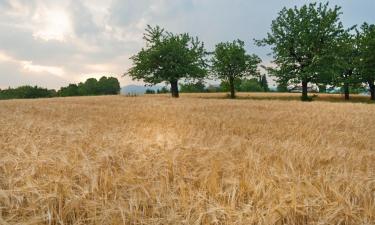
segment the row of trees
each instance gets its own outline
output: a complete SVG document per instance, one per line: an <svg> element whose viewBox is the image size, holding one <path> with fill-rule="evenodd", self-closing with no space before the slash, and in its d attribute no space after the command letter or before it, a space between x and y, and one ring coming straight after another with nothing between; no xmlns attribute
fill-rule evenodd
<svg viewBox="0 0 375 225"><path fill-rule="evenodd" d="M2 90L0 90L0 99L4 100L5 99L23 99L42 98L47 98L56 96L56 91L52 89L51 90L44 88L43 88L36 86L20 86L22 87L14 88L10 88Z"/></svg>
<svg viewBox="0 0 375 225"><path fill-rule="evenodd" d="M154 27L148 26L145 33L144 38L146 45L140 52L131 58L134 64L126 74L129 74L133 79L140 80L152 85L164 82L170 83L172 97L179 97L179 87L178 83L181 79L190 80L201 80L213 75L228 84L232 98L235 98L235 81L251 76L259 76L258 66L261 62L260 58L255 55L250 55L246 53L244 41L238 40L226 43L221 43L217 45L212 59L208 60L209 53L205 50L204 45L198 38L190 37L188 33L182 34L174 34L166 31L158 26ZM215 73L208 74L209 60L212 65L211 68Z"/></svg>
<svg viewBox="0 0 375 225"><path fill-rule="evenodd" d="M58 97L75 96L100 95L112 95L120 93L120 85L118 79L113 77L107 77L109 78L103 76L99 81L94 78L87 79L84 83L74 84L70 84L66 87L62 87L61 89L57 91L53 89L49 89L43 88L36 86L23 86L15 88L11 88L0 90L0 99L19 99L42 98Z"/></svg>
<svg viewBox="0 0 375 225"><path fill-rule="evenodd" d="M369 86L372 100L375 100L375 25L363 24L359 29L355 26L348 28L344 28L340 20L341 8L337 6L330 8L328 3L313 3L299 7L289 9L285 8L281 10L276 19L272 21L271 30L265 39L255 41L258 46L271 46L274 59L272 67L266 68L270 75L276 77L279 84L302 83L302 100L309 100L308 93L308 83L314 83L320 85L326 85L343 86L345 91L345 98L349 100L349 89L365 83ZM235 98L236 84L237 80L259 76L259 69L261 60L257 55L246 53L244 41L239 40L217 44L213 52L207 52L202 42L188 34L174 34L157 27L148 26L144 38L146 45L140 52L131 58L133 65L126 74L130 75L134 79L143 81L150 84L157 84L165 81L171 85L171 92L173 97L179 97L178 83L181 79L190 80L201 80L207 78L219 79L228 84L231 98Z"/></svg>
<svg viewBox="0 0 375 225"><path fill-rule="evenodd" d="M206 84L202 81L196 81L198 82L183 83L179 84L179 91L182 93L204 93L211 92L209 93L218 92L228 92L231 90L228 82L221 82L220 85L210 85L206 86ZM233 86L235 90L243 92L268 92L269 90L268 83L265 75L263 75L258 78L254 78L248 79L249 78L241 79L236 79ZM146 89L146 94L167 93L171 91L165 87L161 89L156 90L150 89Z"/></svg>
<svg viewBox="0 0 375 225"><path fill-rule="evenodd" d="M356 25L345 29L340 21L341 12L341 8L337 6L330 8L328 4L321 4L312 3L298 8L297 7L290 9L284 8L276 19L272 22L271 31L266 38L256 42L260 46L268 45L272 46L275 67L267 69L271 75L277 77L279 82L283 83L294 82L298 82L302 83L302 100L308 100L307 89L308 82L319 84L328 84L336 86L343 86L345 91L345 98L349 100L349 88L364 83L369 84L371 95L371 99L375 101L374 77L375 79L375 57L373 53L375 50L375 26L365 23L358 29Z"/></svg>
<svg viewBox="0 0 375 225"><path fill-rule="evenodd" d="M103 95L114 95L119 93L121 88L120 89L120 84L117 78L111 77L106 78L108 77L103 76L98 80L94 78L90 78L85 81L86 82L81 82L77 85L78 84L70 84L66 87L62 87L58 92L58 96L66 97L67 96L80 96Z"/></svg>

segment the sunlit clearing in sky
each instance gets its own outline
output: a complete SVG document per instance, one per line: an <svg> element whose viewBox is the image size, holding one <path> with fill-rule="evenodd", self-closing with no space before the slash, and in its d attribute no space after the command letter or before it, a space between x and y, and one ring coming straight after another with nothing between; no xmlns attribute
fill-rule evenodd
<svg viewBox="0 0 375 225"><path fill-rule="evenodd" d="M52 40L64 41L66 37L69 33L71 30L71 23L68 15L63 11L50 11L44 10L44 11L35 15L34 19L38 21L38 23L39 21L41 26L37 28L33 35L35 38L39 38L47 41Z"/></svg>

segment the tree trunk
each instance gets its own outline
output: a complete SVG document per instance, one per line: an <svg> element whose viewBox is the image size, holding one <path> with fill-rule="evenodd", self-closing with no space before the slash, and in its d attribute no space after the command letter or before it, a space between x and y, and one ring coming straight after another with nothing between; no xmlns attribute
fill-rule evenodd
<svg viewBox="0 0 375 225"><path fill-rule="evenodd" d="M308 82L304 80L302 82L302 101L307 101L308 99Z"/></svg>
<svg viewBox="0 0 375 225"><path fill-rule="evenodd" d="M172 80L174 81L170 81L171 87L171 93L173 98L177 98L179 97L178 82L177 80Z"/></svg>
<svg viewBox="0 0 375 225"><path fill-rule="evenodd" d="M349 83L345 82L344 85L344 90L345 100L349 100L350 98L349 87Z"/></svg>
<svg viewBox="0 0 375 225"><path fill-rule="evenodd" d="M370 81L369 82L371 96L371 100L375 101L375 89L374 80Z"/></svg>
<svg viewBox="0 0 375 225"><path fill-rule="evenodd" d="M234 99L235 98L236 98L235 94L234 79L235 78L231 77L229 78L230 92L230 98Z"/></svg>

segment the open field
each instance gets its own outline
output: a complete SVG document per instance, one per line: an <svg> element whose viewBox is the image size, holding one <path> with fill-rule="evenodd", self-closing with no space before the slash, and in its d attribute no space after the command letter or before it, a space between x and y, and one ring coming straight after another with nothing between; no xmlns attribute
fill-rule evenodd
<svg viewBox="0 0 375 225"><path fill-rule="evenodd" d="M337 103L318 101L307 103L297 101L257 100L253 97L246 100L231 100L212 95L184 95L179 99L172 99L166 96L125 97L121 96L64 98L37 100L0 101L0 224L63 224L67 225L90 224L238 224L375 224L375 104Z"/></svg>

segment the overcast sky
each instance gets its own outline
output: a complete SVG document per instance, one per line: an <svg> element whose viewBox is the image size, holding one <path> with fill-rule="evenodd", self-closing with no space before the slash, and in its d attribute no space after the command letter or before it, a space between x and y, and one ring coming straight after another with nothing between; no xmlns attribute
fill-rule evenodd
<svg viewBox="0 0 375 225"><path fill-rule="evenodd" d="M142 38L143 31L147 24L153 25L157 24L174 33L188 32L192 35L197 36L205 43L208 49L212 50L215 44L222 41L229 41L239 38L246 41L248 52L258 54L266 63L271 60L267 55L268 49L254 46L253 39L263 38L269 30L271 22L283 6L289 7L309 2L300 0L121 0L9 0L0 0L0 88L11 87L27 84L53 88L58 88L69 83L83 81L89 77L99 77L103 75L111 75L119 78L122 86L133 83L130 78L122 78L121 74L127 70L131 64L129 57L141 49L144 44ZM346 26L360 24L364 22L375 23L375 0L331 0L331 5L339 4L342 8L343 13L342 20Z"/></svg>

